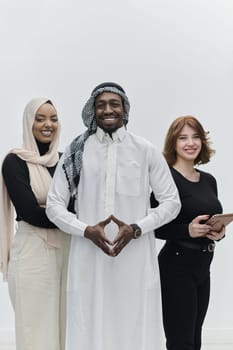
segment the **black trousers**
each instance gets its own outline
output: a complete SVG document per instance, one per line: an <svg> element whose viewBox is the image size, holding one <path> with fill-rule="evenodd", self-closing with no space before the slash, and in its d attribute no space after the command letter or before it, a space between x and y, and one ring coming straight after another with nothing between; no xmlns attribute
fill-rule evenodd
<svg viewBox="0 0 233 350"><path fill-rule="evenodd" d="M159 261L161 281L163 316L164 327L166 338L167 350L201 350L201 334L203 322L208 308L210 289L210 265L213 257L213 253L200 251L181 247L172 243L166 243L159 254Z"/></svg>

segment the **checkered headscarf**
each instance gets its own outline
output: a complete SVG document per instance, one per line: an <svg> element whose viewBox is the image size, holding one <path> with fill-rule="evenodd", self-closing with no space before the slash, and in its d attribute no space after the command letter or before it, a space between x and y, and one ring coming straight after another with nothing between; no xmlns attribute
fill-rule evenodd
<svg viewBox="0 0 233 350"><path fill-rule="evenodd" d="M86 103L82 111L82 117L84 124L88 129L82 134L76 137L68 147L64 155L64 159L63 168L68 182L68 186L71 193L72 194L76 192L80 177L80 174L82 166L82 158L84 147L85 142L89 136L95 133L97 128L96 120L95 115L95 100L98 95L104 92L110 92L115 93L121 96L123 100L125 115L123 119L125 126L128 122L128 115L130 108L130 104L125 92L121 86L115 83L107 82L99 85L92 91L91 96Z"/></svg>

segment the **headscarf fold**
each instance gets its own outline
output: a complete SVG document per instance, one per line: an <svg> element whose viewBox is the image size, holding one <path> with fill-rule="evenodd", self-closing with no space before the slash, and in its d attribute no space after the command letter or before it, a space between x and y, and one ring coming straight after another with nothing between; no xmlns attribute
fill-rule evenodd
<svg viewBox="0 0 233 350"><path fill-rule="evenodd" d="M107 82L99 85L92 91L91 96L86 103L82 111L82 117L84 124L88 129L82 134L76 137L72 142L67 148L64 154L64 158L63 169L65 173L71 195L75 195L76 194L82 167L82 160L84 145L88 137L96 132L97 127L95 115L95 100L97 96L104 92L108 92L115 93L121 96L123 101L124 108L125 114L123 120L125 126L128 122L128 117L130 108L130 104L128 98L125 93L122 87L115 83Z"/></svg>
<svg viewBox="0 0 233 350"><path fill-rule="evenodd" d="M50 145L47 153L43 155L40 155L37 144L32 132L32 128L36 112L40 106L47 102L52 103L48 98L41 97L32 99L26 106L23 115L23 144L22 148L17 148L10 151L9 153L15 153L22 159L27 162L30 180L30 184L40 206L45 206L48 191L51 180L51 178L46 167L50 167L55 166L59 159L58 150L58 145L60 133L60 123L58 123L58 128L53 140ZM2 175L0 177L0 265L1 263L0 270L3 274L4 281L7 277L7 269L9 258L9 254L12 242L14 231L14 210L13 205L9 197ZM56 229L46 229L37 227L36 230L38 235L48 243L48 245L55 247L59 247L59 239L60 231Z"/></svg>

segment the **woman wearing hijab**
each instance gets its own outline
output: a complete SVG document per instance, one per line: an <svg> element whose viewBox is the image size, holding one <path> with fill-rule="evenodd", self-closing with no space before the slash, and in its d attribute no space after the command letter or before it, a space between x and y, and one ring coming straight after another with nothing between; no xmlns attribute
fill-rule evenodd
<svg viewBox="0 0 233 350"><path fill-rule="evenodd" d="M48 98L34 98L26 105L23 116L23 147L11 150L3 161L1 183L0 214L1 214L0 223L1 268L4 280L8 281L10 297L15 313L16 350L62 350L65 346L65 304L66 274L69 244L69 236L60 231L46 216L45 207L49 186L59 158L58 149L58 144L60 132L60 125L55 107ZM16 214L16 233L13 239L14 224L13 219L14 207Z"/></svg>

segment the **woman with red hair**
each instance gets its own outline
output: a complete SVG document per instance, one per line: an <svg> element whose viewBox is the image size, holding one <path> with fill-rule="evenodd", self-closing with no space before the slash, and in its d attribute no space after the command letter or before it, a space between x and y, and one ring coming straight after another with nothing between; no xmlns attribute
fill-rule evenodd
<svg viewBox="0 0 233 350"><path fill-rule="evenodd" d="M210 267L214 252L215 242L224 236L225 228L218 232L212 231L211 226L204 223L211 215L222 212L222 206L218 198L216 180L211 174L197 169L196 165L208 163L214 152L210 145L208 134L198 120L192 116L184 116L174 120L167 132L164 147L164 155L169 165L180 195L181 203L181 210L178 216L171 222L155 230L155 237L166 240L166 242L159 254L163 309L163 320L167 343L167 350L201 350L201 332L209 301L210 285ZM152 194L152 206L156 206L156 200Z"/></svg>

